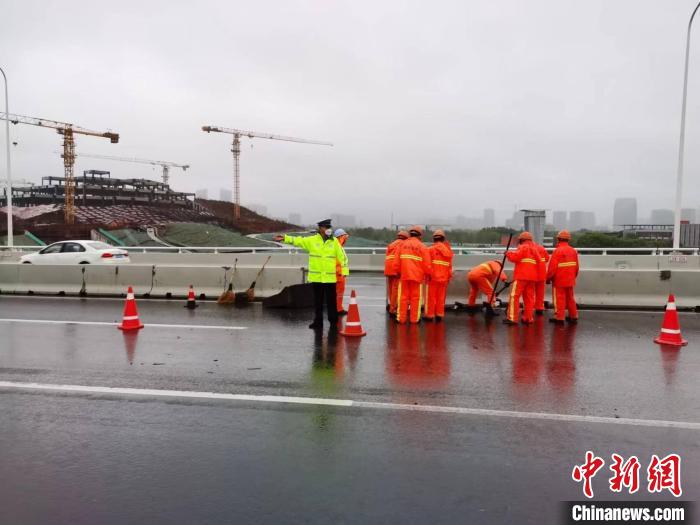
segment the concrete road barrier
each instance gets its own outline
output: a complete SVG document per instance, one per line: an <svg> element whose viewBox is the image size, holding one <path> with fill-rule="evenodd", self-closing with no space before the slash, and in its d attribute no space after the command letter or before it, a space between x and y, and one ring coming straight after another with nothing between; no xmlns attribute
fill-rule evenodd
<svg viewBox="0 0 700 525"><path fill-rule="evenodd" d="M0 265L0 293L34 294L51 294L111 296L124 294L128 286L133 286L137 295L147 294L154 297L186 297L189 285L194 285L197 294L204 294L210 298L218 297L229 282L233 282L235 291L244 291L250 286L262 265L262 261L260 266L238 266L234 275L232 267L228 269L221 266L176 266L129 264L123 265L27 265L8 263ZM301 267L281 267L268 265L256 281L255 294L261 299L275 294L287 286L304 282L305 270Z"/></svg>
<svg viewBox="0 0 700 525"><path fill-rule="evenodd" d="M194 285L197 293L212 297L218 296L230 281L237 258L237 268L233 279L235 292L246 290L269 255L265 253L132 253L132 264L68 266L21 265L13 262L0 263L0 292L7 293L79 294L82 290L88 295L120 295L131 284L137 295L149 294L155 297L185 297L189 283ZM700 305L700 257L690 255L679 257L664 255L616 255L581 255L581 273L576 291L578 303L593 306L639 307L663 306L669 293L675 293L679 307L694 308ZM260 299L277 293L286 286L305 282L308 257L300 253L275 253L256 285L256 294ZM482 255L461 255L454 258L455 275L448 289L448 301L466 302L468 295L467 271L478 264L493 257ZM385 256L381 253L350 253L351 283L353 273L370 272L375 275L382 275ZM512 265L506 264L506 272L512 277ZM548 285L546 299L551 301L551 289ZM507 290L500 297L507 301Z"/></svg>

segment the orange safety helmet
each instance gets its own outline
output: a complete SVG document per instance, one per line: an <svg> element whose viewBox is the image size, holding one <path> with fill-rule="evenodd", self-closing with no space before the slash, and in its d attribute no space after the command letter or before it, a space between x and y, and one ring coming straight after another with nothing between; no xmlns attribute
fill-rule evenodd
<svg viewBox="0 0 700 525"><path fill-rule="evenodd" d="M440 237L444 238L446 237L444 231L441 229L436 229L433 234L433 238Z"/></svg>
<svg viewBox="0 0 700 525"><path fill-rule="evenodd" d="M397 238L406 240L409 236L409 234L407 231L403 230L402 230L397 233Z"/></svg>
<svg viewBox="0 0 700 525"><path fill-rule="evenodd" d="M533 239L531 232L525 231L521 233L518 238L519 241L532 241Z"/></svg>
<svg viewBox="0 0 700 525"><path fill-rule="evenodd" d="M421 237L423 234L423 227L419 225L415 225L411 226L409 231L411 232L415 232L419 234Z"/></svg>
<svg viewBox="0 0 700 525"><path fill-rule="evenodd" d="M557 235L557 239L565 240L567 241L571 240L571 235L569 231L567 230L561 230Z"/></svg>

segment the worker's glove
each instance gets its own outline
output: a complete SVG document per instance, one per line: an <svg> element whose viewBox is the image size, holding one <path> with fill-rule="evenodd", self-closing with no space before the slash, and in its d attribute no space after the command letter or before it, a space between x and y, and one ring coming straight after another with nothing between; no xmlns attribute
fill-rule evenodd
<svg viewBox="0 0 700 525"><path fill-rule="evenodd" d="M509 287L510 285L511 287L512 282L508 281L505 281L504 286L503 284L503 289L505 289Z"/></svg>

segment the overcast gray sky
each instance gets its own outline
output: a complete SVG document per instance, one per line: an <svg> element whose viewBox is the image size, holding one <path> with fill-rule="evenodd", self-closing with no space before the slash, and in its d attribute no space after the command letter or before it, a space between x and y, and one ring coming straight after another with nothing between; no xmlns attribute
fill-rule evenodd
<svg viewBox="0 0 700 525"><path fill-rule="evenodd" d="M184 192L207 187L211 195L231 185L230 136L200 132L201 125L220 125L334 142L335 148L261 140L244 141L241 159L243 204L262 203L277 217L300 211L306 221L335 212L353 214L366 224L387 224L392 211L397 220L411 222L431 217L480 216L484 207L495 207L499 223L517 207L595 211L600 222L610 221L615 196L637 196L642 216L652 208L673 208L685 30L695 0L567 0L355 1L198 1L88 1L6 0L1 8L0 63L9 76L11 112L70 122L96 130L114 129L122 135L119 145L91 137L77 137L78 152L153 158L192 164L192 171L173 173L173 187ZM59 135L31 126L12 126L14 176L31 180L62 173ZM700 34L696 34L691 56L684 207L700 206ZM160 172L147 166L78 159L77 169L110 169L115 176L158 178Z"/></svg>

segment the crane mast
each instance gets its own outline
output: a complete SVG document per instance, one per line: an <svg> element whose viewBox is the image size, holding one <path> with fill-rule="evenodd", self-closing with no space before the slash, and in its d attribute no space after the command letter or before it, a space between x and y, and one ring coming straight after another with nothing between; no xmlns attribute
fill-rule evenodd
<svg viewBox="0 0 700 525"><path fill-rule="evenodd" d="M233 182L234 204L234 220L240 220L240 141L241 137L246 137L251 139L258 138L319 145L333 146L332 143L271 134L216 126L203 126L202 131L209 133L214 132L225 133L233 135L232 146L231 150L233 155Z"/></svg>
<svg viewBox="0 0 700 525"><path fill-rule="evenodd" d="M74 224L75 218L74 196L75 192L74 163L75 165L75 145L74 134L98 137L108 138L111 143L119 143L119 134L111 132L100 132L87 129L68 123L15 114L0 113L0 120L7 120L14 124L24 124L54 129L63 137L63 151L62 155L64 167L64 192L65 196L64 219L65 224Z"/></svg>

